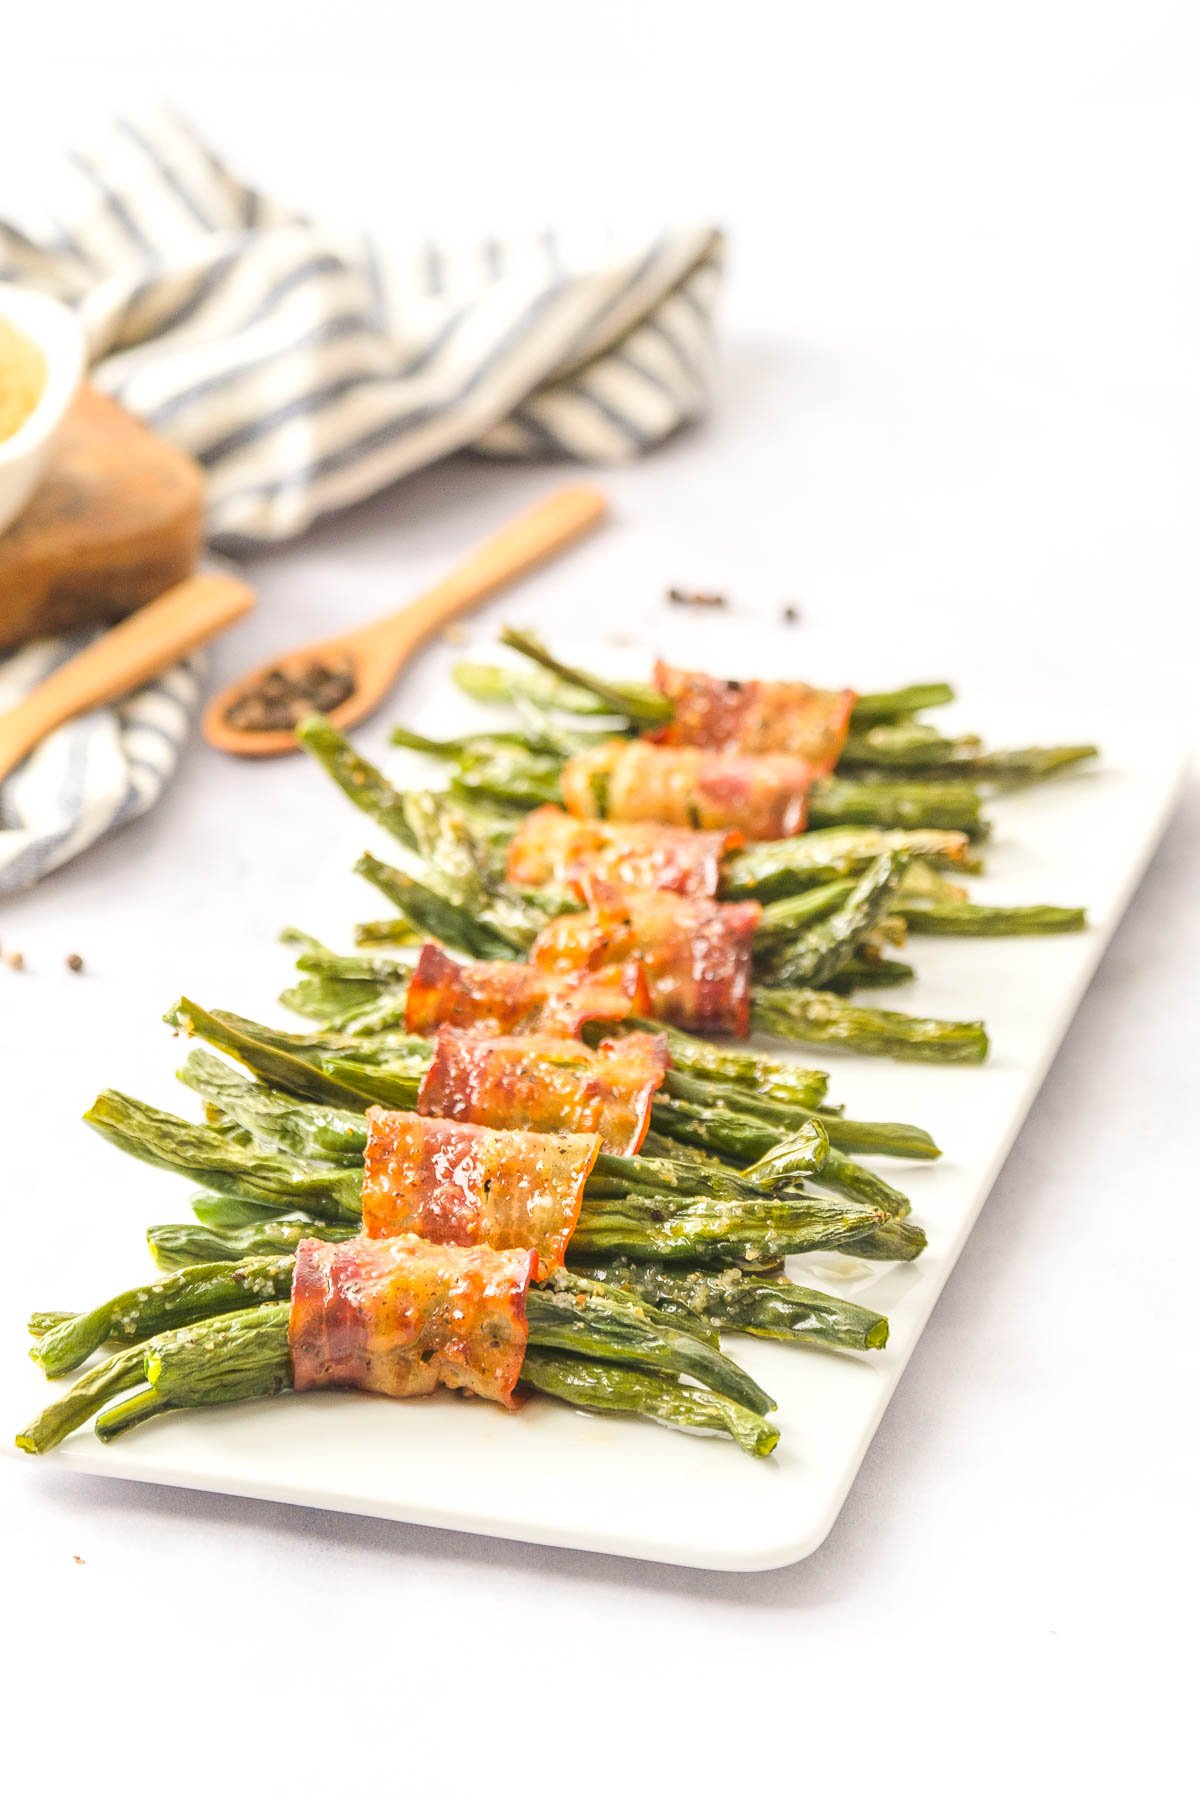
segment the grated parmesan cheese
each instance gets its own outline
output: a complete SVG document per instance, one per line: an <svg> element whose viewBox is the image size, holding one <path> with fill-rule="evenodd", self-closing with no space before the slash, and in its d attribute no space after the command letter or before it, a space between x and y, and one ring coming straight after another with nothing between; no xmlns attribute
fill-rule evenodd
<svg viewBox="0 0 1200 1800"><path fill-rule="evenodd" d="M0 443L12 437L26 421L38 405L45 387L46 371L45 359L39 348L7 321L0 317Z"/></svg>

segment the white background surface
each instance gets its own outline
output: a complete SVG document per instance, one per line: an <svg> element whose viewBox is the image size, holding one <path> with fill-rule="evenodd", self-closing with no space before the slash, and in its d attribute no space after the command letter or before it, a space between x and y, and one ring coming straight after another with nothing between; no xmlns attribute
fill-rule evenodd
<svg viewBox="0 0 1200 1800"><path fill-rule="evenodd" d="M815 642L860 635L907 675L1038 687L1182 712L1193 734L1200 277L1196 36L1187 6L637 6L297 7L212 3L180 25L151 6L43 9L15 28L30 69L0 115L0 204L34 177L86 111L169 91L250 171L308 206L397 229L538 222L578 206L622 216L717 215L734 233L720 393L709 425L608 485L647 551L643 580L612 598L612 618L651 634L667 581L737 579L746 617L798 601ZM808 1563L756 1578L699 1575L3 1466L4 1627L17 1666L8 1743L47 1787L85 1773L266 1793L373 1774L402 1784L450 1759L456 1785L578 1783L584 1762L630 1783L877 1785L890 1793L1152 1787L1190 1765L1196 1501L1193 1282L1198 815L1193 786L935 1315L832 1537ZM23 948L31 970L0 987L6 1127L43 1134L45 1183L5 1203L44 1208L43 1266L84 1094L62 1091L55 1045L100 1004L111 1006L115 1036L190 981L218 994L230 946L263 948L302 898L342 804L298 763L247 771L196 749L156 813L0 916L0 942ZM216 653L217 673L400 599L547 478L465 464L427 474L260 564L261 613ZM565 568L500 611L549 626L570 591ZM696 569L652 567L658 531L697 535ZM88 958L86 985L60 971L70 949Z"/></svg>

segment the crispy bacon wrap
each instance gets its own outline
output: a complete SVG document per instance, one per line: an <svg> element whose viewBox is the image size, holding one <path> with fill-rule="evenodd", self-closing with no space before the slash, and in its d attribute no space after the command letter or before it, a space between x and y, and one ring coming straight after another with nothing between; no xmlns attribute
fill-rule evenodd
<svg viewBox="0 0 1200 1800"><path fill-rule="evenodd" d="M757 902L723 903L667 893L622 895L610 889L592 911L559 917L544 928L532 946L531 957L540 967L560 972L599 968L612 959L621 964L635 958L644 969L651 996L653 1018L688 1029L743 1036L749 1034L753 943L762 908Z"/></svg>
<svg viewBox="0 0 1200 1800"><path fill-rule="evenodd" d="M568 760L560 779L566 808L580 819L602 818L616 822L656 822L699 830L738 831L748 840L763 841L796 835L805 828L808 794L817 773L804 758L787 754L745 755L736 752L655 744L641 740L614 740Z"/></svg>
<svg viewBox="0 0 1200 1800"><path fill-rule="evenodd" d="M654 823L612 823L573 817L554 806L543 806L526 815L510 844L506 878L515 885L568 887L588 898L599 883L631 890L667 891L694 896L716 897L723 858L744 844L742 833L734 830L703 831Z"/></svg>
<svg viewBox="0 0 1200 1800"><path fill-rule="evenodd" d="M851 690L823 690L798 682L732 681L678 669L659 661L654 668L655 684L674 705L672 722L650 734L659 742L671 745L733 750L748 754L780 752L802 756L817 774L831 773L843 751L857 695Z"/></svg>
<svg viewBox="0 0 1200 1800"><path fill-rule="evenodd" d="M410 1233L434 1243L467 1246L487 1243L496 1249L532 1249L535 1255L535 1279L543 1280L561 1266L579 1216L586 1183L600 1149L597 1134L547 1134L516 1130L499 1130L460 1121L371 1108L367 1114L369 1127L362 1198L364 1231L372 1239Z"/></svg>
<svg viewBox="0 0 1200 1800"><path fill-rule="evenodd" d="M597 970L580 969L562 980L528 963L488 962L459 963L429 942L422 949L407 991L405 1029L419 1035L432 1035L443 1024L497 1034L539 1033L560 1036L578 1036L586 1022L619 1023L634 1015L647 1016L651 1005L645 977L635 962L623 967L613 964Z"/></svg>
<svg viewBox="0 0 1200 1800"><path fill-rule="evenodd" d="M413 1235L380 1240L362 1237L336 1244L304 1238L298 1245L289 1323L294 1388L353 1387L396 1397L424 1396L440 1385L467 1390L511 1408L527 1345L526 1296L536 1261L533 1251L431 1244Z"/></svg>
<svg viewBox="0 0 1200 1800"><path fill-rule="evenodd" d="M499 1128L541 1132L597 1133L603 1151L630 1156L639 1149L648 1130L653 1099L670 1061L664 1037L636 1031L618 1040L605 1040L593 1050L567 1039L541 1035L486 1037L444 1026L438 1033L433 1059L423 1080L418 1099L419 1113Z"/></svg>

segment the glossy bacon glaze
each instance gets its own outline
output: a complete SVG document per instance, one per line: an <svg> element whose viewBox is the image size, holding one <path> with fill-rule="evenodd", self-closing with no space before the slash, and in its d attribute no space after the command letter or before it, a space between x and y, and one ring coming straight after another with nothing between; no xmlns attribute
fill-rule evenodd
<svg viewBox="0 0 1200 1800"><path fill-rule="evenodd" d="M665 1038L639 1031L591 1050L566 1039L547 1036L486 1037L444 1026L438 1033L433 1059L422 1083L417 1108L422 1115L456 1119L493 1127L533 1131L598 1133L603 1151L632 1156L640 1147L648 1128L653 1097L662 1081L669 1061Z"/></svg>
<svg viewBox="0 0 1200 1800"><path fill-rule="evenodd" d="M645 1016L651 1003L644 974L636 964L577 971L562 981L528 963L487 962L459 963L433 944L424 945L413 973L406 1001L405 1026L409 1032L430 1036L443 1024L495 1034L540 1033L576 1037L588 1022L619 1023L632 1015Z"/></svg>
<svg viewBox="0 0 1200 1800"><path fill-rule="evenodd" d="M434 1243L466 1246L486 1243L497 1249L531 1249L536 1255L535 1279L543 1280L563 1265L567 1246L578 1221L585 1185L600 1150L597 1134L550 1135L516 1130L498 1130L463 1122L371 1108L363 1190L363 1226L368 1237L378 1238L410 1233Z"/></svg>
<svg viewBox="0 0 1200 1800"><path fill-rule="evenodd" d="M753 941L762 910L756 901L726 904L667 893L617 896L610 893L599 907L584 913L564 915L546 926L535 941L530 957L542 967L559 972L596 968L611 960L622 963L635 958L644 970L650 990L653 1018L687 1029L745 1036L749 1033Z"/></svg>
<svg viewBox="0 0 1200 1800"><path fill-rule="evenodd" d="M337 1245L305 1238L298 1246L289 1324L294 1388L353 1387L401 1398L426 1395L440 1386L465 1389L511 1408L527 1345L526 1295L536 1262L532 1251L434 1245L412 1235L381 1240L358 1238Z"/></svg>
<svg viewBox="0 0 1200 1800"><path fill-rule="evenodd" d="M701 831L661 824L620 824L574 818L557 807L544 805L525 817L510 844L506 876L513 884L529 886L563 885L589 898L597 883L633 890L668 891L693 896L717 896L722 859L745 842L740 831Z"/></svg>
<svg viewBox="0 0 1200 1800"><path fill-rule="evenodd" d="M748 840L763 841L796 835L805 828L808 793L817 772L802 758L785 754L758 755L655 744L641 740L614 740L568 760L560 779L566 808L577 819L603 818L617 822L656 822L699 830L738 831Z"/></svg>
<svg viewBox="0 0 1200 1800"><path fill-rule="evenodd" d="M730 681L657 663L655 668L655 684L675 705L672 721L652 734L657 741L671 745L733 750L748 754L780 752L802 756L818 775L832 772L844 748L856 697L852 690L823 690L796 682Z"/></svg>

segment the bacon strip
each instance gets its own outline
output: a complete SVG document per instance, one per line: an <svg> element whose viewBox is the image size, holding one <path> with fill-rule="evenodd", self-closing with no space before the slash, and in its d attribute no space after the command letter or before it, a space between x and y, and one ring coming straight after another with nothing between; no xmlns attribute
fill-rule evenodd
<svg viewBox="0 0 1200 1800"><path fill-rule="evenodd" d="M615 740L570 759L563 769L561 783L566 808L578 819L602 818L618 822L655 822L701 830L740 831L746 839L762 841L795 835L805 828L808 793L818 772L802 757L785 754L745 755L735 752L655 744L642 740Z"/></svg>
<svg viewBox="0 0 1200 1800"><path fill-rule="evenodd" d="M824 690L796 682L733 681L672 667L660 661L654 669L655 684L675 705L671 722L650 735L663 744L739 751L746 754L780 752L802 756L818 775L832 772L844 748L856 697L852 690Z"/></svg>
<svg viewBox="0 0 1200 1800"><path fill-rule="evenodd" d="M638 1031L618 1040L605 1040L594 1051L566 1039L547 1036L484 1037L443 1026L438 1033L433 1059L419 1092L418 1111L424 1116L439 1116L493 1127L533 1131L598 1133L604 1151L631 1156L638 1150L648 1130L653 1097L663 1079L669 1060L665 1038Z"/></svg>
<svg viewBox="0 0 1200 1800"><path fill-rule="evenodd" d="M746 1036L749 1031L753 941L762 910L757 902L724 903L666 893L621 895L610 892L589 912L564 915L546 926L535 940L530 956L540 967L558 972L597 969L611 961L623 963L636 958L644 970L650 990L653 1017L686 1029Z"/></svg>
<svg viewBox="0 0 1200 1800"><path fill-rule="evenodd" d="M634 890L668 891L695 896L716 897L719 886L722 859L745 842L738 831L701 831L660 824L618 824L573 818L555 806L542 806L525 817L511 842L507 862L507 879L516 885L569 887L587 898L598 883Z"/></svg>
<svg viewBox="0 0 1200 1800"><path fill-rule="evenodd" d="M545 1033L560 1036L578 1036L586 1022L619 1023L634 1015L647 1016L651 1001L642 970L635 964L577 971L562 981L527 963L490 962L458 963L435 945L424 944L409 986L404 1024L409 1032L430 1036L443 1024L497 1034Z"/></svg>
<svg viewBox="0 0 1200 1800"><path fill-rule="evenodd" d="M533 1251L429 1244L412 1235L379 1240L360 1238L335 1244L305 1238L299 1243L288 1327L295 1389L348 1386L397 1397L425 1396L440 1385L467 1390L511 1408L527 1345L526 1295L536 1262Z"/></svg>
<svg viewBox="0 0 1200 1800"><path fill-rule="evenodd" d="M467 1246L485 1243L496 1249L531 1249L535 1253L537 1281L563 1266L566 1250L578 1220L586 1182L601 1146L598 1135L555 1135L513 1130L496 1130L469 1123L373 1108L367 1113L369 1127L362 1198L364 1231L373 1239L411 1233L433 1243Z"/></svg>

